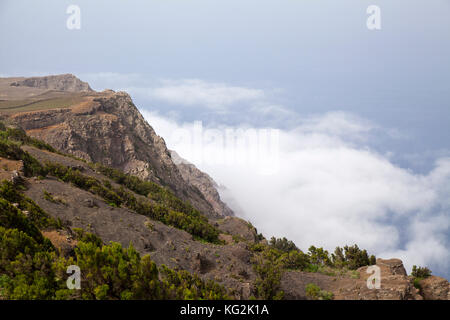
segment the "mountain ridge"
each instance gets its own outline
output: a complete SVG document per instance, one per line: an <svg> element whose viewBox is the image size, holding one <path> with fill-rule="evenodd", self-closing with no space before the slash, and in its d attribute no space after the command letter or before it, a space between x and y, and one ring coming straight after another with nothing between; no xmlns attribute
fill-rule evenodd
<svg viewBox="0 0 450 320"><path fill-rule="evenodd" d="M70 101L60 106L56 105L52 108L32 110L22 110L16 111L16 106L10 109L2 107L2 117L5 122L16 125L22 128L31 136L44 141L57 149L88 161L102 163L119 169L143 179L166 185L180 197L191 202L198 209L206 215L219 217L223 214L215 210L198 189L183 178L173 161L164 141L145 120L127 93L108 90L101 92L95 92L86 84L76 91L70 90ZM35 104L49 103L54 100L58 103L67 90L61 90L57 93L48 91L45 87ZM62 85L54 84L55 87L66 89L67 75L61 76ZM13 85L16 79L11 79L9 85L20 91L21 87ZM58 76L51 76L52 82L57 82ZM32 83L41 83L37 78L33 78ZM80 80L76 81L71 78L74 83L82 83ZM33 101L29 101L29 106L33 106ZM23 82L28 83L25 78Z"/></svg>
<svg viewBox="0 0 450 320"><path fill-rule="evenodd" d="M179 170L184 179L189 183L195 186L202 193L209 203L213 206L214 210L222 216L231 216L235 215L233 211L221 198L219 191L220 187L208 174L199 170L196 166L184 159L180 157L176 151L170 149L171 156L175 164Z"/></svg>

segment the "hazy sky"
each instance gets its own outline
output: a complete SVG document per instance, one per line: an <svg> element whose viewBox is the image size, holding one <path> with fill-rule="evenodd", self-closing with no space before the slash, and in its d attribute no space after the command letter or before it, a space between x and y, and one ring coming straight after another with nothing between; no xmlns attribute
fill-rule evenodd
<svg viewBox="0 0 450 320"><path fill-rule="evenodd" d="M227 167L196 162L189 150L182 154L228 187L246 216L262 228L266 235L287 235L304 248L313 242L330 247L355 241L380 254L413 257L406 261L408 268L413 263L429 264L441 274L449 275L449 246L450 144L450 0L194 0L103 0L41 1L0 0L0 76L73 73L96 89L112 88L127 90L150 122L172 148L181 146L170 135L174 130L192 128L194 121L202 121L204 128L276 128L281 130L281 172L274 176L259 176L246 166ZM66 26L67 6L77 4L81 10L81 30L69 30ZM368 30L366 9L371 4L381 8L381 30Z"/></svg>
<svg viewBox="0 0 450 320"><path fill-rule="evenodd" d="M0 53L0 73L7 75L41 74L70 72L79 75L97 73L137 74L141 76L136 83L120 81L113 82L91 81L93 86L145 87L151 81L161 79L200 79L205 81L270 90L272 103L280 104L301 114L319 113L334 110L343 110L358 114L391 128L399 129L409 139L400 142L383 140L383 144L408 154L445 152L448 148L449 125L450 77L450 0L444 0L351 0L273 0L217 1L181 0L147 1L127 0L45 1L1 0L0 5L0 35L2 42ZM382 30L370 32L366 27L367 7L373 4L380 6L382 17ZM81 8L81 30L66 29L66 9L72 3ZM161 108L163 112L168 110L162 100L156 105L136 93L135 98L141 107ZM171 111L177 110L186 119L198 119L199 112L186 111L182 106L170 106ZM239 116L232 116L222 120L231 123L242 122ZM200 117L205 121L215 118L209 112ZM416 170L431 169L422 163L416 164ZM277 125L289 125L283 121Z"/></svg>

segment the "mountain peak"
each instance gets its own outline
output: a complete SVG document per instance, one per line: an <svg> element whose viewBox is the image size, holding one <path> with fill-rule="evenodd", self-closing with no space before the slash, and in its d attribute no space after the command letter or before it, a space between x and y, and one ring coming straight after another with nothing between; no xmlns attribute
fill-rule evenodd
<svg viewBox="0 0 450 320"><path fill-rule="evenodd" d="M52 75L39 77L21 78L18 80L11 83L10 86L19 87L28 87L51 90L73 92L93 92L88 83L82 81L78 78L72 74L62 74L60 75Z"/></svg>

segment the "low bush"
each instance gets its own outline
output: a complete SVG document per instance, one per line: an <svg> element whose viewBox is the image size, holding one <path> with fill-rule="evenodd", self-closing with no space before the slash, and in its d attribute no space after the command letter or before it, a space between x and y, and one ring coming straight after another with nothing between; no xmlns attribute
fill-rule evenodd
<svg viewBox="0 0 450 320"><path fill-rule="evenodd" d="M373 265L376 264L376 257L373 255L369 256L366 250L361 250L356 244L352 246L346 246L343 248L337 247L334 252L331 256L332 264L338 268L342 268L346 267L351 270L355 270L363 266Z"/></svg>
<svg viewBox="0 0 450 320"><path fill-rule="evenodd" d="M276 249L266 247L261 253L253 257L252 261L253 263L253 268L257 276L255 283L256 292L258 298L263 299L278 300L283 298L284 294L280 289L281 276L282 276L284 267L283 256L282 252Z"/></svg>
<svg viewBox="0 0 450 320"><path fill-rule="evenodd" d="M327 291L321 290L321 288L315 284L311 283L306 286L306 295L309 299L316 300L332 300L333 298L333 293Z"/></svg>
<svg viewBox="0 0 450 320"><path fill-rule="evenodd" d="M422 267L414 265L413 264L411 275L415 278L424 279L430 277L432 273L432 271L426 267Z"/></svg>
<svg viewBox="0 0 450 320"><path fill-rule="evenodd" d="M269 245L274 248L280 250L284 252L290 252L294 250L299 250L293 242L286 239L285 237L281 239L282 238L278 238L272 237L270 240Z"/></svg>

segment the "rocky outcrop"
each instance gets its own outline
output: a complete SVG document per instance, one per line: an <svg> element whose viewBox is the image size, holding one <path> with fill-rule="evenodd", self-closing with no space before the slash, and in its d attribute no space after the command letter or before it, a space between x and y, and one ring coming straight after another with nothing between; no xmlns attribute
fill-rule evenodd
<svg viewBox="0 0 450 320"><path fill-rule="evenodd" d="M403 265L403 262L399 259L378 259L377 262L377 266L379 266L384 274L392 275L407 276L407 273Z"/></svg>
<svg viewBox="0 0 450 320"><path fill-rule="evenodd" d="M73 92L86 92L93 91L87 83L80 80L72 74L64 74L62 75L53 75L49 76L39 77L24 78L23 80L19 80L12 83L9 85L16 87L29 87L42 89L62 91Z"/></svg>
<svg viewBox="0 0 450 320"><path fill-rule="evenodd" d="M255 227L254 227L248 222L236 217L227 216L223 219L217 220L217 224L221 230L233 236L237 239L248 241L255 241L257 238L257 231Z"/></svg>
<svg viewBox="0 0 450 320"><path fill-rule="evenodd" d="M367 281L371 273L367 273L367 266L361 268L346 275L339 275L333 276L328 274L288 271L283 275L281 284L282 288L286 293L286 299L309 299L306 295L306 286L311 283L315 284L323 290L332 292L334 299L339 300L424 300L420 294L419 290L414 287L412 278L407 276L401 260L397 259L391 259L387 260L381 259L377 259L376 264L380 269L381 273L381 285L379 289L368 287Z"/></svg>
<svg viewBox="0 0 450 320"><path fill-rule="evenodd" d="M419 294L419 290L414 287L412 278L408 277L402 262L400 259L377 259L376 264L380 269L380 289L369 289L366 282L372 273L367 273L368 267L363 267L358 269L362 283L355 286L348 293L350 297L357 297L363 300L375 299L378 300L423 300L423 297Z"/></svg>
<svg viewBox="0 0 450 320"><path fill-rule="evenodd" d="M7 159L0 157L0 181L3 180L8 180L12 182L13 183L19 183L23 180L24 172L24 165L22 160L17 161L13 160Z"/></svg>
<svg viewBox="0 0 450 320"><path fill-rule="evenodd" d="M179 156L175 151L171 150L171 154L173 161L176 165L180 172L184 180L188 183L196 187L202 194L205 198L212 206L214 210L218 215L223 216L233 216L234 214L232 210L222 201L218 191L219 187L217 183L207 174L201 171L194 165Z"/></svg>
<svg viewBox="0 0 450 320"><path fill-rule="evenodd" d="M446 279L439 277L435 276L431 276L425 279L424 279L419 282L421 293L425 300L450 300L450 292L449 283Z"/></svg>

